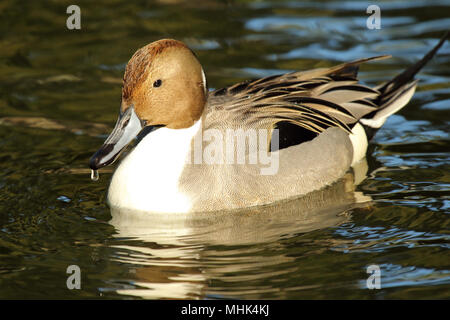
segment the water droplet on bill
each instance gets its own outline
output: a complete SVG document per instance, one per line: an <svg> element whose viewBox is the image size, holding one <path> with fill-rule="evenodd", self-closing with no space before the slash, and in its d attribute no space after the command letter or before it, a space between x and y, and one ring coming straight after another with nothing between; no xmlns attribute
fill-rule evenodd
<svg viewBox="0 0 450 320"><path fill-rule="evenodd" d="M93 181L97 181L99 178L99 174L97 170L91 170L91 180Z"/></svg>

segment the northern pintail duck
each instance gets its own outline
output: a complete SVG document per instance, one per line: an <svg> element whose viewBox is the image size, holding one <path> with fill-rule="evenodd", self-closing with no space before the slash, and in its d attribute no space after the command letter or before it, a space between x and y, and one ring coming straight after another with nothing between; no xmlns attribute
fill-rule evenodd
<svg viewBox="0 0 450 320"><path fill-rule="evenodd" d="M119 117L114 129L103 145L90 160L91 169L96 170L114 162L129 143L137 137L139 142L121 162L114 173L108 191L108 202L111 207L155 212L184 213L237 209L267 204L309 193L331 184L341 178L350 167L365 157L368 142L389 116L406 105L414 93L417 83L414 76L445 42L445 36L423 59L390 81L373 88L360 84L357 78L358 67L361 63L390 57L381 56L357 60L332 67L295 72L242 82L225 88L209 91L204 71L195 54L182 42L169 39L156 41L138 50L128 62L123 79L122 98Z"/></svg>

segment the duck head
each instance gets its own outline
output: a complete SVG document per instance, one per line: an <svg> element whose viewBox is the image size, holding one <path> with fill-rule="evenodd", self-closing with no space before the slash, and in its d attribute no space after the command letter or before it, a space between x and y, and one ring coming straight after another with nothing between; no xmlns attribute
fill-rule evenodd
<svg viewBox="0 0 450 320"><path fill-rule="evenodd" d="M207 96L207 89L205 76L202 68L194 53L182 42L169 39L164 39L152 43L138 50L128 62L123 79L122 98L118 120L113 130L102 146L90 159L90 168L95 170L113 163L129 143L142 132L148 133L160 127L175 129L187 128L193 125L202 115Z"/></svg>

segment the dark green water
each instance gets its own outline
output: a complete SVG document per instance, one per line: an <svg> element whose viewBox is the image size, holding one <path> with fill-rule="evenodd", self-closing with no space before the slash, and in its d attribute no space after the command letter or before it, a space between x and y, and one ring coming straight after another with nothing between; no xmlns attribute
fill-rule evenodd
<svg viewBox="0 0 450 320"><path fill-rule="evenodd" d="M73 2L59 1L16 1L2 0L0 9L0 298L187 298L362 299L449 298L450 280L449 234L450 228L450 125L450 44L446 45L419 75L420 83L411 103L388 121L375 138L369 150L367 178L356 187L358 198L371 199L371 203L353 205L355 194L345 181L309 198L273 207L225 216L201 217L192 221L168 221L160 217L149 217L148 224L133 224L119 218L111 220L112 214L104 201L111 172L102 172L98 182L90 181L87 163L115 122L120 101L121 79L126 63L135 50L154 40L170 37L185 41L197 54L204 67L210 88L218 88L241 80L294 70L328 66L344 61L381 54L392 54L394 58L363 66L360 78L370 85L387 80L421 57L450 26L449 1L376 1L381 8L381 30L366 29L366 7L373 3L345 1L187 1L172 0L150 1L76 1L81 8L81 30L67 30L65 9ZM69 290L66 286L66 267L77 264L81 270L81 290ZM373 264L381 268L381 289L368 290L366 267Z"/></svg>

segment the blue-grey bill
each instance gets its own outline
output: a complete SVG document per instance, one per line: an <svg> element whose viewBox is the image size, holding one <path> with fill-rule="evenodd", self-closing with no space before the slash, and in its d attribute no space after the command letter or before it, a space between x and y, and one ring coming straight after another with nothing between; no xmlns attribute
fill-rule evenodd
<svg viewBox="0 0 450 320"><path fill-rule="evenodd" d="M102 146L91 158L89 164L90 168L95 171L114 162L125 148L139 133L143 127L141 122L134 110L134 106L130 106L124 113L120 115L113 130Z"/></svg>

